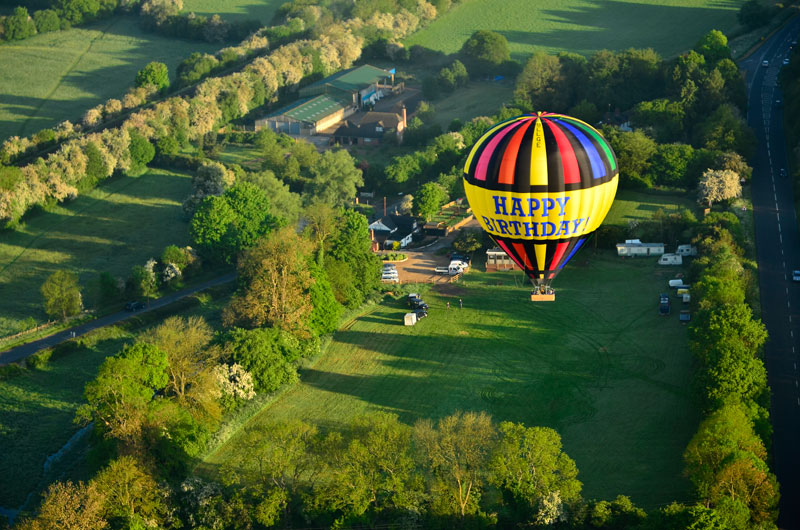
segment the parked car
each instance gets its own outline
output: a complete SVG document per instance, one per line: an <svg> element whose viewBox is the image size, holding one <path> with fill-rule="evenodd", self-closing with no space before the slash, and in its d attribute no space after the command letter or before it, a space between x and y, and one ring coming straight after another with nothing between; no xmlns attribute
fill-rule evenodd
<svg viewBox="0 0 800 530"><path fill-rule="evenodd" d="M793 270L792 273L792 281L796 282L800 282L800 270Z"/></svg>
<svg viewBox="0 0 800 530"><path fill-rule="evenodd" d="M394 276L385 276L385 275L381 277L381 281L387 283L399 283L399 279L396 275Z"/></svg>
<svg viewBox="0 0 800 530"><path fill-rule="evenodd" d="M670 300L668 295L662 292L659 296L659 313L663 316L669 315L671 308Z"/></svg>
<svg viewBox="0 0 800 530"><path fill-rule="evenodd" d="M139 311L145 308L145 304L139 301L131 301L125 304L125 310L129 312L134 312Z"/></svg>
<svg viewBox="0 0 800 530"><path fill-rule="evenodd" d="M681 310L679 317L680 322L685 323L691 321L691 314L689 310Z"/></svg>
<svg viewBox="0 0 800 530"><path fill-rule="evenodd" d="M426 311L430 308L429 307L427 303L420 299L416 299L410 303L410 306L413 310L422 309Z"/></svg>
<svg viewBox="0 0 800 530"><path fill-rule="evenodd" d="M417 320L419 320L427 316L428 314L427 309L419 308L420 309L416 309L412 312L416 315Z"/></svg>

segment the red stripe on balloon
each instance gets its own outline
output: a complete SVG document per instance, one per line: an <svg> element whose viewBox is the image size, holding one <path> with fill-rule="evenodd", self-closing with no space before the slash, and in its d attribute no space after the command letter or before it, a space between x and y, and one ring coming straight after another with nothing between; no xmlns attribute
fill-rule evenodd
<svg viewBox="0 0 800 530"><path fill-rule="evenodd" d="M524 135L531 123L536 121L528 119L523 126L519 127L508 143L504 152L498 178L498 183L503 184L514 184L516 163L519 150Z"/></svg>
<svg viewBox="0 0 800 530"><path fill-rule="evenodd" d="M576 156L572 146L569 140L560 128L549 120L542 120L548 125L556 140L558 148L560 152L564 174L564 184L580 183L580 172Z"/></svg>
<svg viewBox="0 0 800 530"><path fill-rule="evenodd" d="M557 244L555 252L549 268L553 270L558 268L558 265L566 250L570 242L563 242Z"/></svg>
<svg viewBox="0 0 800 530"><path fill-rule="evenodd" d="M503 128L494 135L482 151L476 167L475 176L475 180L485 181L487 176L487 169L495 149L499 143L510 131L514 129L514 124Z"/></svg>
<svg viewBox="0 0 800 530"><path fill-rule="evenodd" d="M526 251L522 243L513 242L512 244L517 253L523 258L526 270L532 270L533 267L528 259Z"/></svg>

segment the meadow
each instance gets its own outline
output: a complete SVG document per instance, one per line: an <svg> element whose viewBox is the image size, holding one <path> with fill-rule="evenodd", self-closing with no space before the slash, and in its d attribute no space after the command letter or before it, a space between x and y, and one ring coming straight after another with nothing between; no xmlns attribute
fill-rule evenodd
<svg viewBox="0 0 800 530"><path fill-rule="evenodd" d="M192 12L196 14L210 17L214 14L218 14L225 19L232 21L257 19L264 25L270 25L273 17L278 8L283 4L285 0L184 0L183 5L183 12L188 13Z"/></svg>
<svg viewBox="0 0 800 530"><path fill-rule="evenodd" d="M251 419L243 428L296 417L328 428L339 428L355 415L374 410L391 411L409 425L420 418L439 418L460 410L486 410L497 421L508 420L556 428L562 437L565 450L577 463L586 498L610 498L626 493L640 506L651 507L689 497L689 483L681 477L682 453L699 420L690 396L691 359L686 340L686 328L679 323L676 311L668 318L658 316L657 297L676 270L658 268L653 259L621 261L609 252L592 253L587 248L557 280L557 300L553 303L532 303L527 298L529 286L519 272L486 273L473 269L460 284L447 284L423 294L431 308L430 315L411 328L401 325L406 308L402 297L388 299L336 333L326 352L312 365L303 370L301 381ZM212 473L237 453L242 428L199 466L198 473ZM458 309L458 298L464 301L464 309Z"/></svg>
<svg viewBox="0 0 800 530"><path fill-rule="evenodd" d="M67 120L79 122L86 110L111 98L119 98L133 85L137 71L152 61L161 61L167 65L173 78L178 64L193 52L213 52L221 46L202 42L178 40L144 32L140 29L136 17L115 17L88 26L39 35L14 43L6 43L0 46L0 62L3 74L0 78L0 141L14 135L25 136Z"/></svg>
<svg viewBox="0 0 800 530"><path fill-rule="evenodd" d="M124 176L113 178L94 189L84 193L74 201L57 205L48 211L29 214L17 229L0 232L0 324L0 337L16 332L22 321L33 317L37 323L46 320L39 288L46 278L56 270L65 269L79 274L79 280L84 287L104 271L123 278L128 276L133 265L142 265L151 257L158 257L168 244L184 245L188 243L188 225L184 219L181 204L191 191L191 177L185 174L151 168L139 177Z"/></svg>
<svg viewBox="0 0 800 530"><path fill-rule="evenodd" d="M87 480L91 476L88 455L88 436L81 437L70 450L59 459L50 459L81 427L72 422L77 408L84 403L83 390L86 384L96 376L99 367L105 358L116 353L126 344L134 342L136 335L171 314L183 316L201 315L213 326L219 326L220 309L228 302L233 283L197 294L151 313L144 313L118 325L99 329L80 338L75 349L61 355L54 354L50 361L38 368L26 370L23 374L4 380L0 379L0 447L4 448L0 455L0 507L15 509L25 502L29 493L37 493L55 479Z"/></svg>
<svg viewBox="0 0 800 530"><path fill-rule="evenodd" d="M665 214L676 213L684 209L695 211L698 203L685 193L670 193L653 190L646 192L631 190L618 190L611 208L603 224L627 227L631 221L642 221L651 219L656 212L661 209Z"/></svg>
<svg viewBox="0 0 800 530"><path fill-rule="evenodd" d="M512 58L523 63L535 51L542 51L552 54L567 51L589 56L601 49L620 50L631 48L652 48L665 57L671 57L685 50L711 29L718 29L726 33L736 27L736 14L741 2L720 2L712 0L608 0L601 1L577 0L544 0L533 2L526 0L473 0L460 3L450 11L404 41L406 46L418 45L449 54L458 51L469 36L476 30L492 30L505 36L509 43Z"/></svg>

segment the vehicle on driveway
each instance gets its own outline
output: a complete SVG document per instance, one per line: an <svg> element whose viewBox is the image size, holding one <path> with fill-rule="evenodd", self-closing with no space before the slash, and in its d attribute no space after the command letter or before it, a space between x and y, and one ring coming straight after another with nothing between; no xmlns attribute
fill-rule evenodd
<svg viewBox="0 0 800 530"><path fill-rule="evenodd" d="M134 312L139 311L145 308L145 304L139 301L131 301L125 304L125 310L129 312Z"/></svg>
<svg viewBox="0 0 800 530"><path fill-rule="evenodd" d="M662 293L659 296L659 314L663 316L669 315L671 310L670 298L669 298L668 294Z"/></svg>

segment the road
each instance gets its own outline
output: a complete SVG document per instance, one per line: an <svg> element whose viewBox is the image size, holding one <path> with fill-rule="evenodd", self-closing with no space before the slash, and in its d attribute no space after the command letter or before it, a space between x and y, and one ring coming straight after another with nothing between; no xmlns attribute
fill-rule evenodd
<svg viewBox="0 0 800 530"><path fill-rule="evenodd" d="M119 322L128 318L166 306L180 299L200 291L229 282L234 280L236 274L232 272L197 285L151 301L148 307L135 313L123 311L108 315L49 336L11 349L0 353L0 366L19 361L45 348L54 346L71 338L78 337L92 330Z"/></svg>
<svg viewBox="0 0 800 530"><path fill-rule="evenodd" d="M788 57L789 47L800 31L800 18L796 18L774 35L751 57L739 64L748 79L748 122L755 131L759 141L758 153L753 165L752 189L762 317L770 337L765 349L765 362L772 394L771 404L773 468L780 484L780 514L778 524L781 529L800 529L800 410L800 378L797 339L800 335L800 285L792 284L792 269L800 269L800 237L794 205L791 179L780 176L780 170L788 167L782 112L782 106L776 101L783 99L776 81L784 57ZM769 67L761 66L763 60L769 61Z"/></svg>

